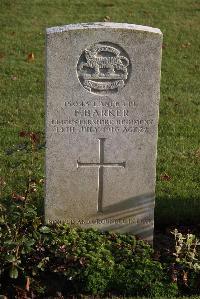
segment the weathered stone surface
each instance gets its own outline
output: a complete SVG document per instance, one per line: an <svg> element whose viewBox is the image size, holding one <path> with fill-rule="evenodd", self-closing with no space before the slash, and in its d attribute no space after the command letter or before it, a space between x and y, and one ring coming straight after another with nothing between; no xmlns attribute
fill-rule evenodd
<svg viewBox="0 0 200 299"><path fill-rule="evenodd" d="M159 29L129 24L105 23L69 25L47 29L47 37L46 122L46 190L45 213L46 221L62 221L86 227L92 226L101 229L119 232L127 232L138 235L150 241L153 235L155 178L156 172L156 156L160 79L161 49L162 35Z"/></svg>

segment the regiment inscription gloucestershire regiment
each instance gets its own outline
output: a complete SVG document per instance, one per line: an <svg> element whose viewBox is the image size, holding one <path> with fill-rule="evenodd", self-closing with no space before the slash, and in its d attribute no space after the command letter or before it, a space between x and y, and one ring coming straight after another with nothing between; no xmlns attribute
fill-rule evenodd
<svg viewBox="0 0 200 299"><path fill-rule="evenodd" d="M134 234L152 242L153 236L156 168L156 155L158 124L160 76L162 34L159 29L131 24L107 23L92 23L90 24L75 24L47 29L46 100L46 183L45 216L46 221L55 222L63 222L84 227L95 227L102 230Z"/></svg>

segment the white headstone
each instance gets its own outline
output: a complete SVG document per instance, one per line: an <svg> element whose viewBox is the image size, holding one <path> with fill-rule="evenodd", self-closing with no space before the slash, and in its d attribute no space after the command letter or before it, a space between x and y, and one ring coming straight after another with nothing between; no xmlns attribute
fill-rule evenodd
<svg viewBox="0 0 200 299"><path fill-rule="evenodd" d="M159 105L160 75L162 34L159 29L130 24L108 23L83 24L69 25L47 29L47 34L46 123L46 190L45 213L46 221L56 221L117 232L136 234L152 242L153 234L156 167L156 155Z"/></svg>

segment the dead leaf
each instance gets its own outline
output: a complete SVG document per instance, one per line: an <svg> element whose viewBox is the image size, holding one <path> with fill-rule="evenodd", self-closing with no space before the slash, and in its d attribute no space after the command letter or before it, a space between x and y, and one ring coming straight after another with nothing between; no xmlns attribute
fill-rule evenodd
<svg viewBox="0 0 200 299"><path fill-rule="evenodd" d="M35 60L35 56L33 52L32 52L28 54L27 58L28 62L31 62Z"/></svg>
<svg viewBox="0 0 200 299"><path fill-rule="evenodd" d="M110 16L106 16L104 19L104 22L108 22L112 19L111 18Z"/></svg>
<svg viewBox="0 0 200 299"><path fill-rule="evenodd" d="M184 271L183 272L183 282L185 286L188 286L188 273Z"/></svg>
<svg viewBox="0 0 200 299"><path fill-rule="evenodd" d="M79 262L81 266L84 266L86 263L85 258L80 258Z"/></svg>
<svg viewBox="0 0 200 299"><path fill-rule="evenodd" d="M38 134L33 132L29 132L29 136L33 144L34 143L38 143L40 139L39 135Z"/></svg>
<svg viewBox="0 0 200 299"><path fill-rule="evenodd" d="M178 279L177 278L177 273L174 271L172 274L171 279L172 277L172 282L175 283L176 283Z"/></svg>
<svg viewBox="0 0 200 299"><path fill-rule="evenodd" d="M195 157L200 159L200 147L197 151L196 149L195 156Z"/></svg>
<svg viewBox="0 0 200 299"><path fill-rule="evenodd" d="M5 56L5 54L1 52L0 53L0 59L4 58Z"/></svg>
<svg viewBox="0 0 200 299"><path fill-rule="evenodd" d="M6 184L6 183L3 178L4 177L0 177L0 187L4 187Z"/></svg>
<svg viewBox="0 0 200 299"><path fill-rule="evenodd" d="M34 132L32 132L20 131L19 134L20 137L29 137L32 143L34 143L34 144L39 142L40 138L38 134Z"/></svg>
<svg viewBox="0 0 200 299"><path fill-rule="evenodd" d="M19 134L20 137L26 137L27 136L27 132L23 131L20 131Z"/></svg>
<svg viewBox="0 0 200 299"><path fill-rule="evenodd" d="M170 181L171 179L171 175L170 177L167 173L163 173L162 175L161 173L160 179L163 181Z"/></svg>
<svg viewBox="0 0 200 299"><path fill-rule="evenodd" d="M191 47L191 43L189 42L185 42L187 43L183 43L181 46L181 48L187 48Z"/></svg>
<svg viewBox="0 0 200 299"><path fill-rule="evenodd" d="M36 182L35 184L34 182L30 184L30 192L33 193L31 192L36 192L37 190L36 186L37 188Z"/></svg>
<svg viewBox="0 0 200 299"><path fill-rule="evenodd" d="M25 197L21 195L17 194L14 192L12 194L12 199L14 199L14 200L23 202L25 199Z"/></svg>
<svg viewBox="0 0 200 299"><path fill-rule="evenodd" d="M30 288L30 279L28 276L26 279L26 283L25 290L29 292Z"/></svg>

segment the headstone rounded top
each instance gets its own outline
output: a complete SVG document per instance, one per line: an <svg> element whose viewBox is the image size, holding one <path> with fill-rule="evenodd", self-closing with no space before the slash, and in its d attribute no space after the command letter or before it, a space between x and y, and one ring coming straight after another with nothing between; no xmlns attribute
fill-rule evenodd
<svg viewBox="0 0 200 299"><path fill-rule="evenodd" d="M158 34L162 35L162 33L160 30L160 29L147 26L132 24L125 23L105 22L97 22L91 23L93 22L89 23L86 23L70 24L62 26L47 28L47 34L58 33L64 32L65 31L74 30L93 29L104 29L102 28L111 29L122 29L126 30L126 29L138 31L142 31L152 33Z"/></svg>

